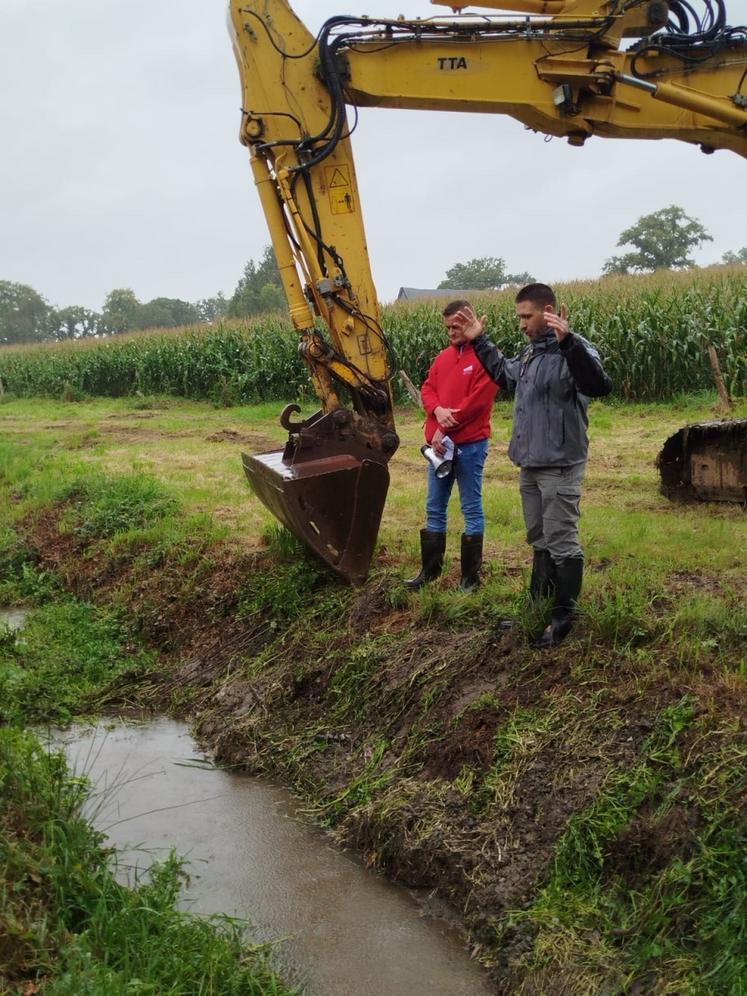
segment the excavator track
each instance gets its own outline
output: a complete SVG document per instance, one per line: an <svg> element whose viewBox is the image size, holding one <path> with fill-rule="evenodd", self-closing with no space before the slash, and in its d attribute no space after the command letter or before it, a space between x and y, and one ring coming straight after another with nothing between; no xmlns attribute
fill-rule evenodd
<svg viewBox="0 0 747 996"><path fill-rule="evenodd" d="M661 477L661 492L670 499L685 501L714 501L747 503L747 419L716 421L687 425L667 439L657 459L657 464Z"/></svg>

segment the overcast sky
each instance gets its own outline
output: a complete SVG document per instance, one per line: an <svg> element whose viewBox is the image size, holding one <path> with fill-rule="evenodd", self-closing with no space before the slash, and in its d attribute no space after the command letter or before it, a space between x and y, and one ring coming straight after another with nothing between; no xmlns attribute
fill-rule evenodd
<svg viewBox="0 0 747 996"><path fill-rule="evenodd" d="M226 24L227 2L218 0L0 0L0 278L29 284L56 306L77 304L100 310L108 290L130 286L141 301L165 295L190 301L233 291L248 258L258 259L269 240L244 149L238 143L240 87ZM435 287L454 263L481 256L503 256L510 271L529 271L546 282L597 276L623 230L644 214L676 203L700 221L715 239L695 254L703 265L747 244L747 161L725 150L708 157L686 143L591 139L581 150L527 131L518 123L502 116L363 109L353 141L372 266L381 301L394 300L400 286ZM332 14L432 16L449 12L421 0L295 0L294 9L313 33ZM747 24L747 0L726 0L730 24Z"/></svg>

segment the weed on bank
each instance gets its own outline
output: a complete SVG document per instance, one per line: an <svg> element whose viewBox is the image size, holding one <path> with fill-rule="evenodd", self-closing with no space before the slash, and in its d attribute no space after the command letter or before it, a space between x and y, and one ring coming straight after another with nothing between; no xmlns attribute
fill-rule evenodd
<svg viewBox="0 0 747 996"><path fill-rule="evenodd" d="M74 598L64 590L59 577L38 566L6 526L0 545L0 605L24 603L29 616L17 633L0 624L0 993L60 996L118 996L202 993L217 996L288 996L289 992L270 968L267 948L248 943L245 924L230 918L200 918L177 910L176 905L189 873L175 854L153 866L129 889L115 880L116 856L83 814L89 789L85 778L71 773L61 752L52 752L27 726L61 725L99 710L99 696L116 680L132 683L154 666L154 651L141 648L128 633L120 612ZM85 492L94 509L116 507L124 529L127 518L121 506L122 486L103 491L98 477ZM99 535L111 534L111 518L107 513L99 520ZM146 505L157 510L160 502L146 489ZM70 504L68 526L76 521L75 504ZM139 522L142 518L137 500L130 511ZM78 501L82 489L68 492Z"/></svg>
<svg viewBox="0 0 747 996"><path fill-rule="evenodd" d="M82 813L87 794L85 780L70 774L61 753L50 753L35 736L16 727L0 727L0 992L11 994L41 993L62 996L119 996L201 993L222 996L284 996L289 992L271 972L264 949L247 946L242 924L227 918L200 918L176 911L176 901L187 877L182 863L172 854L166 861L152 867L146 879L131 889L117 883L113 870L114 855L104 847L102 835L94 831Z"/></svg>

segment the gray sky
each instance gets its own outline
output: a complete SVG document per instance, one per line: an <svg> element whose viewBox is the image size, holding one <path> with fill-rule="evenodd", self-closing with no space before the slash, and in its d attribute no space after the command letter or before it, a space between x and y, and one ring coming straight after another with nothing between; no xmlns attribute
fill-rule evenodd
<svg viewBox="0 0 747 996"><path fill-rule="evenodd" d="M230 296L249 257L258 259L269 240L244 149L238 143L240 88L226 24L227 2L219 0L1 0L0 19L0 278L29 284L56 306L77 304L100 310L108 290L130 286L142 302L161 295L193 301L222 291ZM644 214L675 203L700 221L715 239L696 254L698 263L717 262L724 251L747 245L747 161L727 151L708 156L685 143L591 139L583 150L525 131L519 123L500 116L364 109L353 141L372 266L381 301L393 300L400 286L435 286L454 263L481 256L503 256L510 271L527 270L546 282L597 276L623 230ZM295 0L294 9L313 33L332 14L432 16L449 12L421 0ZM730 24L747 24L747 0L727 0Z"/></svg>

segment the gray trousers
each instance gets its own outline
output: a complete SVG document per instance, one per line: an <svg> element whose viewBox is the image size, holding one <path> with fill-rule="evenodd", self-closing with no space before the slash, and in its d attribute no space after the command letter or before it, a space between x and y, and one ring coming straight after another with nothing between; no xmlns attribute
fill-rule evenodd
<svg viewBox="0 0 747 996"><path fill-rule="evenodd" d="M537 550L547 550L554 561L583 557L579 539L580 497L587 463L583 462L571 466L520 468L520 490L524 518L527 531L527 542Z"/></svg>

